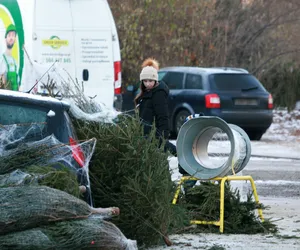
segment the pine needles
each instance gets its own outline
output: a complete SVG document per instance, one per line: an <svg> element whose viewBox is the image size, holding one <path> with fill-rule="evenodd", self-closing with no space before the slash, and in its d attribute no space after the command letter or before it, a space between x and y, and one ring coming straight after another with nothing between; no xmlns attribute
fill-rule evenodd
<svg viewBox="0 0 300 250"><path fill-rule="evenodd" d="M54 224L44 226L40 225L36 228L8 234L0 236L0 245L2 250L8 250L12 249L17 250L54 250L77 249L90 249L113 250L136 249L134 246L134 242L127 240L119 229L113 224L98 218L90 218L84 220L66 221L58 222Z"/></svg>
<svg viewBox="0 0 300 250"><path fill-rule="evenodd" d="M188 223L188 217L185 216L184 209L170 204L174 194L174 184L171 180L167 158L168 154L163 151L155 137L154 130L147 138L143 136L142 128L138 119L130 117L120 117L118 124L100 124L75 121L75 126L80 139L84 140L93 137L97 137L97 143L93 157L90 164L90 172L92 192L96 206L118 206L121 210L121 215L115 223L127 237L137 240L141 247L156 244L173 229L177 227L182 227ZM177 216L180 212L182 216Z"/></svg>
<svg viewBox="0 0 300 250"><path fill-rule="evenodd" d="M251 193L248 194L246 201L241 201L239 191L231 189L230 184L226 182L225 184L224 211L224 230L226 233L241 234L274 233L277 231L277 227L268 220L262 222L255 213L255 212L258 207L253 198ZM220 183L205 182L201 182L201 184L190 190L186 196L182 196L180 200L181 204L184 204L188 209L193 219L201 220L218 221L220 212ZM217 232L218 228L214 226L199 226L197 230L213 232ZM262 209L267 208L262 205L261 206Z"/></svg>
<svg viewBox="0 0 300 250"><path fill-rule="evenodd" d="M39 185L46 186L63 191L74 196L75 197L80 198L80 192L78 186L77 178L76 174L69 169L63 165L62 165L57 169L56 169L51 166L47 167L43 167L33 166L26 168L26 172L39 177L37 177Z"/></svg>

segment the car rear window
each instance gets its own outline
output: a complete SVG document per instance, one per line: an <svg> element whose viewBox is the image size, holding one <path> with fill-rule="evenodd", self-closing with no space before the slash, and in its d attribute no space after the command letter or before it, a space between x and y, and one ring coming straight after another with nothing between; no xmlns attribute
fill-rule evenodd
<svg viewBox="0 0 300 250"><path fill-rule="evenodd" d="M37 106L32 105L18 104L14 104L5 102L0 104L0 134L5 133L11 137L11 140L17 140L25 137L29 140L42 139L48 135L47 128L47 114L50 110L37 108Z"/></svg>
<svg viewBox="0 0 300 250"><path fill-rule="evenodd" d="M44 123L46 122L47 114L47 110L36 109L36 107L32 106L25 106L15 105L7 103L0 103L0 124L3 125L21 124L36 123Z"/></svg>
<svg viewBox="0 0 300 250"><path fill-rule="evenodd" d="M64 143L69 143L69 138L70 136L76 139L75 133L72 127L71 121L66 111L58 107L51 107L41 106L34 104L25 103L18 102L0 101L0 145L3 138L9 136L9 141L14 141L27 142L40 140L50 135L54 135L58 140Z"/></svg>
<svg viewBox="0 0 300 250"><path fill-rule="evenodd" d="M260 90L265 91L264 87L261 84L253 75L247 74L213 74L209 75L210 88L213 90L232 91L243 91Z"/></svg>

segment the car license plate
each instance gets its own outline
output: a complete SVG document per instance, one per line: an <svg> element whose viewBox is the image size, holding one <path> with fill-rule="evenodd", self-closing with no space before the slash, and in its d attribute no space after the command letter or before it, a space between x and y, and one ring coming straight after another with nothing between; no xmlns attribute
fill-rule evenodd
<svg viewBox="0 0 300 250"><path fill-rule="evenodd" d="M258 103L257 99L235 99L235 105L248 105L253 106L258 105Z"/></svg>

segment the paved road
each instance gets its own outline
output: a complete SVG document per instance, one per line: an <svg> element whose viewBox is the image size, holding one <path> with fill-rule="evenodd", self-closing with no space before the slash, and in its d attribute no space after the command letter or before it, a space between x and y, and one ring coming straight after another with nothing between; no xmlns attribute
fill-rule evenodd
<svg viewBox="0 0 300 250"><path fill-rule="evenodd" d="M277 197L296 197L300 198L300 142L295 142L283 141L279 142L271 141L251 141L251 147L252 155L248 164L242 172L243 175L251 175L255 181L260 196ZM172 168L176 168L175 162L170 164ZM177 142L173 141L174 145Z"/></svg>
<svg viewBox="0 0 300 250"><path fill-rule="evenodd" d="M259 195L261 196L276 197L300 197L300 160L273 159L267 158L262 158L252 157L243 172L243 175L251 175L255 181Z"/></svg>
<svg viewBox="0 0 300 250"><path fill-rule="evenodd" d="M251 175L255 181L257 189L259 196L272 197L291 197L300 198L300 160L274 159L270 158L252 157L247 165L240 175ZM245 195L251 188L250 184L244 183L246 181L236 181L232 182L233 188L238 187ZM173 176L173 179L178 179L180 175L178 174L177 169L177 161L174 157L170 163L171 169L173 169L175 173Z"/></svg>

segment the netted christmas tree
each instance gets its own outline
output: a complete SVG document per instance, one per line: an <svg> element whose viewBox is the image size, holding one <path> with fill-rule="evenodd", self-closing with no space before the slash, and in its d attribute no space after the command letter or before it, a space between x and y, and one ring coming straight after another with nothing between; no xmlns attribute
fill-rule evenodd
<svg viewBox="0 0 300 250"><path fill-rule="evenodd" d="M53 135L48 135L41 133L37 137L31 136L36 124L34 123L21 124L0 124L0 236L0 249L71 249L125 249L136 250L136 245L135 241L128 240L114 224L106 221L110 217L118 214L118 208L109 207L105 208L101 207L96 208L89 205L83 195L89 185L88 166L96 141L92 139L73 145L61 142ZM84 157L83 167L77 167L74 157L79 147ZM81 185L81 177L88 180Z"/></svg>

